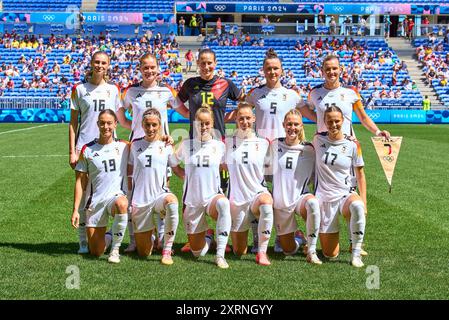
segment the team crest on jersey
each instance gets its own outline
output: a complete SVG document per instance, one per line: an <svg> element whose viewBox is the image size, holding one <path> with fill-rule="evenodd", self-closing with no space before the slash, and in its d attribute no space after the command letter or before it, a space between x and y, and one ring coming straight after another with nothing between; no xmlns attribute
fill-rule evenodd
<svg viewBox="0 0 449 320"><path fill-rule="evenodd" d="M259 145L257 142L255 146L256 151L260 150L259 149Z"/></svg>
<svg viewBox="0 0 449 320"><path fill-rule="evenodd" d="M108 90L106 91L108 98L110 98L111 94L110 90Z"/></svg>
<svg viewBox="0 0 449 320"><path fill-rule="evenodd" d="M163 148L161 145L159 148L159 153L162 154L163 152Z"/></svg>
<svg viewBox="0 0 449 320"><path fill-rule="evenodd" d="M346 151L346 146L343 146L342 149L342 151L340 152L345 153Z"/></svg>
<svg viewBox="0 0 449 320"><path fill-rule="evenodd" d="M340 95L341 101L344 101L345 95L343 94Z"/></svg>
<svg viewBox="0 0 449 320"><path fill-rule="evenodd" d="M283 94L283 96L282 100L285 101L287 100L287 94Z"/></svg>
<svg viewBox="0 0 449 320"><path fill-rule="evenodd" d="M118 147L116 147L115 150L118 156L119 154L120 156L120 151Z"/></svg>

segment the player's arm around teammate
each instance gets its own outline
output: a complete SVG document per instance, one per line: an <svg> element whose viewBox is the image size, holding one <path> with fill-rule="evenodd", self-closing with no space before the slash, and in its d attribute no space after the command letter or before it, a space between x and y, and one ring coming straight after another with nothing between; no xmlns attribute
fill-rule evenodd
<svg viewBox="0 0 449 320"><path fill-rule="evenodd" d="M320 214L318 200L309 192L308 187L313 174L315 163L315 151L313 146L305 140L305 135L300 110L293 109L285 115L283 124L286 136L275 140L271 146L273 181L274 215L276 229L283 252L287 255L295 255L302 244L302 235L297 229L296 214L300 215L306 222L307 242L307 261L314 264L322 264L316 253L316 248L320 223Z"/></svg>
<svg viewBox="0 0 449 320"><path fill-rule="evenodd" d="M183 197L184 204L183 221L190 245L190 249L195 257L205 256L213 239L213 230L207 230L206 214L216 221L217 247L215 262L219 268L229 268L225 258L225 250L231 227L231 220L229 200L223 194L220 187L220 165L224 162L225 152L225 146L223 142L213 139L213 118L211 109L207 104L197 110L194 126L195 130L194 138L185 140L181 144L176 153L176 163L184 162L185 166L184 192Z"/></svg>
<svg viewBox="0 0 449 320"><path fill-rule="evenodd" d="M259 250L256 256L256 263L266 266L271 264L266 253L271 234L273 222L273 199L265 184L264 177L266 157L269 147L269 141L263 138L257 137L253 129L255 121L255 117L252 110L252 106L246 103L240 103L237 110L236 117L237 130L232 137L226 139L226 168L229 172L230 176L230 182L228 188L228 193L231 205L231 213L232 219L231 234L233 250L236 255L241 255L246 254L247 248L248 231L251 226L251 212L259 221L258 228Z"/></svg>
<svg viewBox="0 0 449 320"><path fill-rule="evenodd" d="M173 148L161 140L162 121L159 111L153 108L145 110L143 115L142 124L145 134L144 138L139 138L133 141L130 150L130 155L128 163L128 176L132 176L132 220L138 255L145 257L151 254L153 247L152 238L152 234L155 227L153 220L153 215L165 216L165 223L164 244L161 263L167 265L173 264L171 253L174 240L178 224L178 201L175 195L166 186L167 176L167 167L173 154Z"/></svg>
<svg viewBox="0 0 449 320"><path fill-rule="evenodd" d="M319 200L321 213L320 238L323 253L326 257L333 258L337 257L339 253L339 232L338 213L342 214L348 222L353 247L352 251L351 264L356 267L360 267L364 265L361 259L361 248L364 236L366 220L365 216L366 208L366 186L363 168L364 164L359 144L343 134L342 129L344 118L340 108L333 106L324 111L324 121L328 131L316 134L313 142L316 152L316 176L317 182L316 195ZM360 195L355 192L351 180L354 175L350 172L355 168Z"/></svg>
<svg viewBox="0 0 449 320"><path fill-rule="evenodd" d="M120 263L119 249L126 229L128 201L123 191L123 182L126 176L126 166L128 158L128 143L114 139L114 133L118 121L114 111L107 109L100 112L97 123L100 133L99 138L84 146L81 152L80 158L76 166L76 176L74 206L71 221L73 227L78 228L80 215L79 211L83 190L83 180L88 179L88 183L92 186L90 195L85 207L87 233L89 250L92 255L99 257L105 252L105 234L109 216L115 217L112 229L113 236L111 252L107 261L113 263Z"/></svg>

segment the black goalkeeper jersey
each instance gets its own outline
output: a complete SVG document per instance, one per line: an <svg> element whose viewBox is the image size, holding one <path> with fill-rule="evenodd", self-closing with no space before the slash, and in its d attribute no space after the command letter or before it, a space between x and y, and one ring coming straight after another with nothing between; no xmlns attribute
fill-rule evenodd
<svg viewBox="0 0 449 320"><path fill-rule="evenodd" d="M190 138L193 138L193 123L195 119L195 113L200 108L202 103L206 103L211 106L214 116L214 128L220 132L223 138L225 135L225 126L224 117L228 98L234 101L238 100L240 96L240 91L234 83L230 80L216 76L214 76L211 80L207 81L199 77L189 78L183 85L179 92L178 96L183 103L187 101L189 102L190 121Z"/></svg>

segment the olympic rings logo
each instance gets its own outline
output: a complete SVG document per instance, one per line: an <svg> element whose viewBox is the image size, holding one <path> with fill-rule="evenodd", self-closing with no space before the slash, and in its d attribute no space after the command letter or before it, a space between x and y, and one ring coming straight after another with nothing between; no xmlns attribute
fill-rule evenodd
<svg viewBox="0 0 449 320"><path fill-rule="evenodd" d="M43 20L47 22L50 22L54 20L55 19L55 15L43 15Z"/></svg>
<svg viewBox="0 0 449 320"><path fill-rule="evenodd" d="M373 120L379 119L381 115L379 114L381 113L369 113L368 116Z"/></svg>
<svg viewBox="0 0 449 320"><path fill-rule="evenodd" d="M394 161L394 156L384 156L383 158L385 161L390 162L390 163Z"/></svg>
<svg viewBox="0 0 449 320"><path fill-rule="evenodd" d="M214 8L216 11L224 11L226 9L226 5L215 5Z"/></svg>
<svg viewBox="0 0 449 320"><path fill-rule="evenodd" d="M342 12L344 9L344 7L342 6L334 6L333 9L335 12Z"/></svg>

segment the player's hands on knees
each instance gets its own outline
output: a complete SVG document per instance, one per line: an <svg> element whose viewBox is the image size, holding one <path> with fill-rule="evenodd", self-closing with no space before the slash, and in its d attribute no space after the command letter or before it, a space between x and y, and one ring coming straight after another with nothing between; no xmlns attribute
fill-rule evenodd
<svg viewBox="0 0 449 320"><path fill-rule="evenodd" d="M166 146L168 145L172 145L172 147L174 143L174 139L170 136L168 135L164 135L161 137L161 141L165 142Z"/></svg>
<svg viewBox="0 0 449 320"><path fill-rule="evenodd" d="M77 157L76 153L70 154L69 157L69 165L73 168L71 169L75 169L76 164L78 159L77 158Z"/></svg>
<svg viewBox="0 0 449 320"><path fill-rule="evenodd" d="M77 229L79 226L79 222L80 216L78 211L74 211L71 218L71 223L73 227Z"/></svg>

